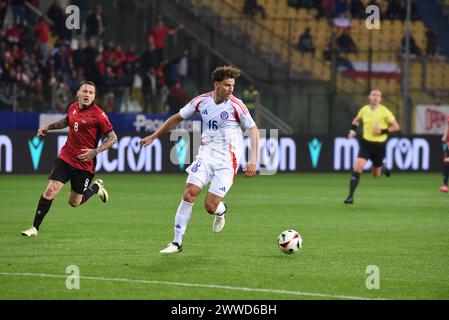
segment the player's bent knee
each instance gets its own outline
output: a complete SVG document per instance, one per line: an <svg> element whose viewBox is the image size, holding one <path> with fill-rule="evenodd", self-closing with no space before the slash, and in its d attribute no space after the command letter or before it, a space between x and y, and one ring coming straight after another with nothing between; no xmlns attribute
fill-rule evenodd
<svg viewBox="0 0 449 320"><path fill-rule="evenodd" d="M195 195L191 192L187 190L186 190L183 196L183 201L190 203L194 203L196 199L196 195Z"/></svg>
<svg viewBox="0 0 449 320"><path fill-rule="evenodd" d="M205 204L205 208L208 213L211 214L215 213L215 212L217 209L218 205L214 203L210 202L206 202Z"/></svg>
<svg viewBox="0 0 449 320"><path fill-rule="evenodd" d="M68 202L71 207L75 208L81 206L79 205L81 204L76 201L69 200Z"/></svg>
<svg viewBox="0 0 449 320"><path fill-rule="evenodd" d="M48 200L53 200L56 196L58 192L56 188L52 187L50 187L46 189L44 193L44 198Z"/></svg>

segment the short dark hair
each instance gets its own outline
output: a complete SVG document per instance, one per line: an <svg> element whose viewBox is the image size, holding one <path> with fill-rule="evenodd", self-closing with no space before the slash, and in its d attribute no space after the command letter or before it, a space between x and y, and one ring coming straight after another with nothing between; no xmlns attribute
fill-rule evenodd
<svg viewBox="0 0 449 320"><path fill-rule="evenodd" d="M96 94L97 90L95 83L91 81L82 81L79 88L80 90L82 86L86 85L90 85L94 87L95 88L95 92Z"/></svg>
<svg viewBox="0 0 449 320"><path fill-rule="evenodd" d="M223 66L215 69L212 74L212 81L215 82L220 82L228 78L233 79L235 79L239 77L241 73L241 71L237 68L233 66Z"/></svg>

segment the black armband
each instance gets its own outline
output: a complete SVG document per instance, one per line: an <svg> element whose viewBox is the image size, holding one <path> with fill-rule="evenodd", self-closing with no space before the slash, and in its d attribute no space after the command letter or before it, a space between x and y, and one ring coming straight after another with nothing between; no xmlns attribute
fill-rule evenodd
<svg viewBox="0 0 449 320"><path fill-rule="evenodd" d="M382 129L381 132L381 134L389 134L389 130L387 129Z"/></svg>
<svg viewBox="0 0 449 320"><path fill-rule="evenodd" d="M356 131L358 127L357 125L353 124L351 126L351 130Z"/></svg>

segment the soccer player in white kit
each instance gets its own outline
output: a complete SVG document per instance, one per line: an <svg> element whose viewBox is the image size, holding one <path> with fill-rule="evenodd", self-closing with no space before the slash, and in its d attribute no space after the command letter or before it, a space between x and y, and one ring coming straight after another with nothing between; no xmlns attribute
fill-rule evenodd
<svg viewBox="0 0 449 320"><path fill-rule="evenodd" d="M214 91L198 96L191 101L176 114L171 117L154 133L142 139L140 145L144 147L149 145L157 138L173 129L181 122L196 113L200 113L202 120L202 132L200 145L196 159L186 170L188 174L183 198L176 212L174 232L174 240L159 253L176 253L182 251L182 242L192 211L195 201L204 187L210 182L209 191L205 199L205 208L209 214L215 215L213 226L213 232L220 232L225 224L225 215L227 211L227 206L222 200L230 189L234 181L243 149L243 137L242 132L249 130L250 138L250 150L248 163L244 169L244 176L248 178L256 175L257 154L259 134L258 129L248 110L242 101L233 96L235 81L240 75L240 70L230 66L216 68L212 74L214 86Z"/></svg>

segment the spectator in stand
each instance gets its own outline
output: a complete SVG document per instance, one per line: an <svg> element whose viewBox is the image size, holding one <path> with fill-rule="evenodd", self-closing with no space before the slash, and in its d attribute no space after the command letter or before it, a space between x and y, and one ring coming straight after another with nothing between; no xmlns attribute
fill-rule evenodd
<svg viewBox="0 0 449 320"><path fill-rule="evenodd" d="M188 49L185 49L182 56L178 59L177 60L176 64L177 72L180 78L180 80L183 86L185 85L185 80L188 74L189 70L189 58L190 60L189 54L190 54Z"/></svg>
<svg viewBox="0 0 449 320"><path fill-rule="evenodd" d="M179 25L177 28L171 29L166 27L163 20L160 17L157 24L150 32L149 43L153 43L158 57L158 62L162 62L164 60L165 38L169 35L173 35L180 30L183 29L183 25Z"/></svg>
<svg viewBox="0 0 449 320"><path fill-rule="evenodd" d="M410 40L409 47L411 56L412 55L420 56L422 52L418 45L417 46L416 41L414 38L412 34L410 34ZM404 36L401 41L402 52L405 53L406 37Z"/></svg>
<svg viewBox="0 0 449 320"><path fill-rule="evenodd" d="M330 18L333 16L336 9L336 4L335 0L321 0L321 5L323 12L324 16L328 17L326 18Z"/></svg>
<svg viewBox="0 0 449 320"><path fill-rule="evenodd" d="M72 68L73 68L72 53L70 46L63 41L61 41L60 43L59 41L59 46L54 49L53 56L55 63L56 68L64 73L69 73Z"/></svg>
<svg viewBox="0 0 449 320"><path fill-rule="evenodd" d="M25 18L29 26L30 25L34 25L38 22L39 16L38 14L31 9L27 7L26 6L25 14ZM30 5L36 9L40 8L39 7L39 0L27 0L27 1Z"/></svg>
<svg viewBox="0 0 449 320"><path fill-rule="evenodd" d="M138 69L139 59L140 59L138 55L134 46L130 46L132 47L129 47L127 51L126 50L125 62L130 64L132 70L136 71L137 67ZM139 66L140 68L140 65Z"/></svg>
<svg viewBox="0 0 449 320"><path fill-rule="evenodd" d="M347 0L336 0L335 3L335 16L338 17L344 17L348 18L350 17L349 13L349 9L348 5Z"/></svg>
<svg viewBox="0 0 449 320"><path fill-rule="evenodd" d="M0 30L3 30L3 26L7 11L8 5L8 0L0 0Z"/></svg>
<svg viewBox="0 0 449 320"><path fill-rule="evenodd" d="M366 14L365 13L365 7L362 1L360 0L352 0L350 10L352 18L358 19L362 19L365 18Z"/></svg>
<svg viewBox="0 0 449 320"><path fill-rule="evenodd" d="M313 41L313 39L310 32L310 28L308 26L300 36L297 45L298 50L303 53L307 52L311 52L314 53L315 51L315 47Z"/></svg>
<svg viewBox="0 0 449 320"><path fill-rule="evenodd" d="M88 62L87 61L87 53L86 51L87 45L86 41L82 40L79 43L79 47L75 50L74 50L72 54L73 66L75 70L78 70L81 66L81 68L86 66ZM78 88L76 85L75 87L75 92Z"/></svg>
<svg viewBox="0 0 449 320"><path fill-rule="evenodd" d="M18 44L21 42L24 32L23 27L20 25L14 25L9 29L8 29L5 35L5 38L7 46L11 46L14 44Z"/></svg>
<svg viewBox="0 0 449 320"><path fill-rule="evenodd" d="M337 44L340 51L344 53L357 53L357 47L355 43L347 30L345 29L337 39Z"/></svg>
<svg viewBox="0 0 449 320"><path fill-rule="evenodd" d="M386 12L386 17L389 19L393 20L398 19L402 19L403 13L403 5L401 0L392 0L388 1L388 6Z"/></svg>
<svg viewBox="0 0 449 320"><path fill-rule="evenodd" d="M432 27L427 29L425 34L426 36L427 41L426 50L426 54L429 56L435 56L437 53L437 36L436 29L435 25L432 25Z"/></svg>
<svg viewBox="0 0 449 320"><path fill-rule="evenodd" d="M173 61L171 61L164 64L164 69L165 81L168 87L170 88L176 83L181 81L181 79L177 71L177 68Z"/></svg>
<svg viewBox="0 0 449 320"><path fill-rule="evenodd" d="M43 17L40 17L39 21L35 26L35 28L37 33L39 49L42 59L43 63L45 63L46 62L49 55L49 42L51 35L51 27L50 25L47 21L46 16L41 16Z"/></svg>
<svg viewBox="0 0 449 320"><path fill-rule="evenodd" d="M168 112L170 114L174 114L178 112L179 112L180 108L184 107L187 102L187 100L185 90L181 82L177 81L171 88L167 98Z"/></svg>
<svg viewBox="0 0 449 320"><path fill-rule="evenodd" d="M144 113L153 113L157 112L157 98L156 100L157 94L156 73L154 68L150 68L143 74L142 81L142 93L144 100Z"/></svg>
<svg viewBox="0 0 449 320"><path fill-rule="evenodd" d="M153 43L149 43L147 49L142 55L140 59L141 67L142 65L143 70L149 70L150 68L154 68L158 67L160 63L158 54L155 47Z"/></svg>
<svg viewBox="0 0 449 320"><path fill-rule="evenodd" d="M113 41L108 41L104 48L104 49L102 52L102 59L103 59L105 63L110 64L112 63L113 56L115 48L115 45Z"/></svg>
<svg viewBox="0 0 449 320"><path fill-rule="evenodd" d="M420 17L418 9L416 0L412 0L411 3L411 18L414 22L415 21L420 19ZM405 21L405 17L404 15L404 19Z"/></svg>
<svg viewBox="0 0 449 320"><path fill-rule="evenodd" d="M70 101L71 96L70 91L68 85L63 82L61 82L56 85L55 92L55 104L54 111L58 112L63 113L67 112L67 108L70 104L71 99Z"/></svg>
<svg viewBox="0 0 449 320"><path fill-rule="evenodd" d="M22 24L22 25L26 25L25 12L25 0L10 0L10 4L12 9L13 19L13 24L17 25Z"/></svg>
<svg viewBox="0 0 449 320"><path fill-rule="evenodd" d="M117 74L117 75L120 79L123 75L123 65L126 60L126 55L124 51L123 50L121 45L116 45L113 52L112 57L112 62L111 64Z"/></svg>
<svg viewBox="0 0 449 320"><path fill-rule="evenodd" d="M61 5L59 0L54 0L49 8L48 8L47 12L47 16L53 23L52 29L52 33L54 36L58 36L61 31L57 29L59 28L58 27L64 26L65 29L65 21L64 19L65 13Z"/></svg>
<svg viewBox="0 0 449 320"><path fill-rule="evenodd" d="M244 13L254 19L254 18L259 12L264 20L266 17L266 11L264 7L262 5L258 4L257 0L245 0L245 2L243 10Z"/></svg>
<svg viewBox="0 0 449 320"><path fill-rule="evenodd" d="M13 109L13 102L14 104L12 88L9 86L0 86L0 110L3 111L12 111Z"/></svg>
<svg viewBox="0 0 449 320"><path fill-rule="evenodd" d="M91 14L87 17L86 24L86 31L85 35L87 39L95 42L96 48L100 50L102 47L102 41L106 28L106 26L102 12L102 5L97 4Z"/></svg>

